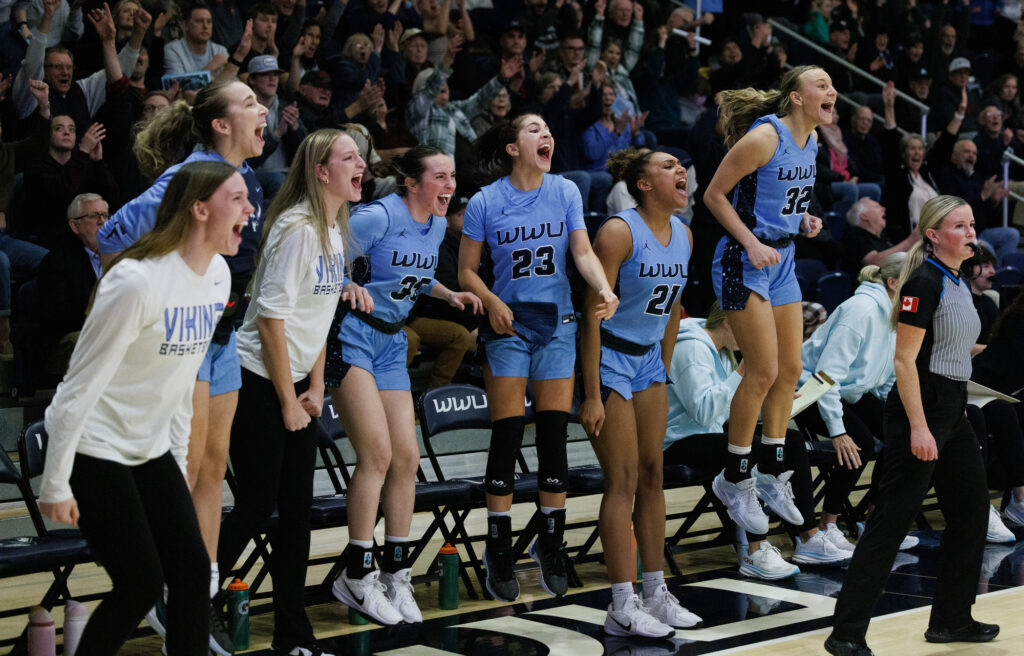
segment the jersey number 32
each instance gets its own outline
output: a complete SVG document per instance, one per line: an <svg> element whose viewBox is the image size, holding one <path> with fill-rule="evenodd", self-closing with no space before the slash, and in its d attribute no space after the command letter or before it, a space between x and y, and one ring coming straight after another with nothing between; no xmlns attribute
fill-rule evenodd
<svg viewBox="0 0 1024 656"><path fill-rule="evenodd" d="M786 204L781 211L781 216L786 216L798 214L804 214L807 210L812 197L813 186L809 185L804 187L790 187L786 193Z"/></svg>

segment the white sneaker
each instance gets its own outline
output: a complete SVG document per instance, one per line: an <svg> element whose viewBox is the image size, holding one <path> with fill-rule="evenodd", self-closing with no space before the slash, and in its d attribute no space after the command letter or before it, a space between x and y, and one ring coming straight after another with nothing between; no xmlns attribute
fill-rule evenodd
<svg viewBox="0 0 1024 656"><path fill-rule="evenodd" d="M986 539L988 543L996 544L1014 542L1016 538L1013 532L1008 529L1003 522L997 510L989 503L989 516L987 534Z"/></svg>
<svg viewBox="0 0 1024 656"><path fill-rule="evenodd" d="M674 636L675 630L652 616L636 594L633 594L621 610L615 611L613 605L609 605L604 627L605 633L615 636L632 636L654 638L668 638Z"/></svg>
<svg viewBox="0 0 1024 656"><path fill-rule="evenodd" d="M644 603L648 608L651 616L662 623L671 627L682 629L695 628L702 625L702 619L698 616L681 606L677 598L668 591L667 585L662 583L651 597L644 597Z"/></svg>
<svg viewBox="0 0 1024 656"><path fill-rule="evenodd" d="M900 552L911 549L919 545L919 538L915 536L908 534L904 538L898 548ZM856 522L858 537L858 541L860 540L865 530L865 522Z"/></svg>
<svg viewBox="0 0 1024 656"><path fill-rule="evenodd" d="M404 569L394 574L382 572L379 579L386 586L386 595L393 606L407 623L423 623L422 614L414 597L414 589L411 580L411 569Z"/></svg>
<svg viewBox="0 0 1024 656"><path fill-rule="evenodd" d="M802 514L795 505L793 492L789 481L793 474L792 470L784 472L777 477L773 475L761 473L755 465L752 471L752 477L755 481L757 496L778 516L793 526L801 526L805 522Z"/></svg>
<svg viewBox="0 0 1024 656"><path fill-rule="evenodd" d="M737 525L747 532L754 534L767 534L769 527L768 518L758 502L754 478L748 478L734 484L725 479L724 470L715 477L712 486L713 492L727 508L728 514Z"/></svg>
<svg viewBox="0 0 1024 656"><path fill-rule="evenodd" d="M1010 523L1020 527L1024 527L1024 501L1011 501L1006 507L1003 514L1004 518Z"/></svg>
<svg viewBox="0 0 1024 656"><path fill-rule="evenodd" d="M765 540L760 545L759 549L752 555L748 554L746 549L741 550L739 556L739 571L741 575L768 580L775 580L790 577L800 572L800 568L784 560L778 549Z"/></svg>
<svg viewBox="0 0 1024 656"><path fill-rule="evenodd" d="M335 597L347 606L356 610L368 618L385 625L395 625L402 621L403 617L401 613L393 607L385 593L387 587L379 581L380 570L373 570L361 579L349 579L346 574L347 570L343 570L332 585L332 592Z"/></svg>
<svg viewBox="0 0 1024 656"><path fill-rule="evenodd" d="M840 550L853 552L855 545L848 540L843 532L839 529L835 523L827 523L825 531L818 531L824 533L825 539Z"/></svg>
<svg viewBox="0 0 1024 656"><path fill-rule="evenodd" d="M796 547L792 560L797 563L803 564L836 565L844 563L852 557L852 551L848 551L838 548L826 537L825 532L819 530L804 543L798 536L796 540Z"/></svg>
<svg viewBox="0 0 1024 656"><path fill-rule="evenodd" d="M313 644L309 646L297 646L288 651L288 656L334 656L334 654L324 651L318 644ZM274 650L274 653L281 653L281 651Z"/></svg>

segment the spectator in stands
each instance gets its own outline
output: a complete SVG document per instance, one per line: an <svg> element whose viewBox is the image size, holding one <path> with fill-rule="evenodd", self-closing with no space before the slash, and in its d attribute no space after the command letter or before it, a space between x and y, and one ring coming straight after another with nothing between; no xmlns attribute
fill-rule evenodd
<svg viewBox="0 0 1024 656"><path fill-rule="evenodd" d="M985 246L981 245L976 255L964 262L962 269L963 275L970 285L974 304L981 322L981 330L971 355L976 355L982 351L987 344L998 317L999 311L997 304L985 292L992 289L992 279L994 275L997 260L995 254Z"/></svg>
<svg viewBox="0 0 1024 656"><path fill-rule="evenodd" d="M413 86L413 97L406 110L407 126L421 145L433 145L448 153L455 153L456 133L473 142L477 137L470 120L485 109L509 79L522 69L522 58L518 56L502 61L501 70L498 75L466 100L452 101L447 83L456 52L460 45L460 38L452 39L444 59L439 67L422 71L418 75Z"/></svg>
<svg viewBox="0 0 1024 656"><path fill-rule="evenodd" d="M242 36L244 30L245 14L240 10L238 0L213 0L208 4L213 18L213 29L212 38L214 42L224 44L238 43Z"/></svg>
<svg viewBox="0 0 1024 656"><path fill-rule="evenodd" d="M582 89L587 76L587 70L589 62L584 57L584 41L581 35L577 33L571 33L563 36L555 56L547 62L544 71L554 73L564 80L572 80L577 92Z"/></svg>
<svg viewBox="0 0 1024 656"><path fill-rule="evenodd" d="M277 93L282 71L273 55L259 55L249 61L247 82L256 94L257 101L267 109L267 124L263 133L265 142L262 154L251 163L256 169L257 176L263 188L264 202L268 206L282 184L293 157L307 130L300 123L298 106L296 102L285 105Z"/></svg>
<svg viewBox="0 0 1024 656"><path fill-rule="evenodd" d="M81 525L93 557L101 561L114 587L91 616L79 643L82 654L116 653L164 591L165 582L176 609L166 617L173 651L191 654L207 653L210 604L207 589L209 563L184 475L192 390L219 310L191 330L164 332L164 317L192 308L225 307L230 291L228 267L218 253L238 249L238 229L253 208L246 200L246 185L233 166L208 161L184 167L172 180L154 232L124 254L101 281L67 373L47 411L46 428L49 438L39 508L50 520Z"/></svg>
<svg viewBox="0 0 1024 656"><path fill-rule="evenodd" d="M356 100L367 84L376 85L381 77L381 54L385 39L385 30L378 25L374 29L372 37L359 33L349 36L342 49L342 57L324 60L324 69L331 77L334 83L331 102L338 114Z"/></svg>
<svg viewBox="0 0 1024 656"><path fill-rule="evenodd" d="M393 0L389 4L389 0L365 0L353 2L351 7L345 10L345 21L339 24L338 28L332 38L339 43L343 43L348 36L355 33L371 34L375 26L379 23L386 30L391 29L395 22L401 22L404 28L423 28L422 20L418 13L413 9ZM331 39L331 34L325 36Z"/></svg>
<svg viewBox="0 0 1024 656"><path fill-rule="evenodd" d="M687 318L680 322L669 373L674 384L669 388L667 426L664 447L664 464L683 464L709 471L719 471L727 465L725 425L729 418L732 398L744 374L744 366L737 367L734 353L739 347L727 316L716 301L710 308L707 319ZM742 575L769 580L787 578L800 572L800 568L784 560L778 549L768 541L766 535L743 532L742 528L736 527L739 570ZM803 551L809 551L810 539L819 532L812 518L814 505L811 489L810 467L803 438L797 431L787 431L785 442L786 465L792 471L790 480L797 509L808 514L805 526L790 525L805 533ZM820 553L838 564L848 560L848 556L829 543L820 545ZM758 438L758 449L771 449Z"/></svg>
<svg viewBox="0 0 1024 656"><path fill-rule="evenodd" d="M115 41L116 29L108 11L99 8L90 12L89 18L101 39L104 64L104 69L76 81L72 55L65 47L58 45L46 49L46 39L57 6L67 4L60 0L45 0L43 15L33 33L33 37L13 83L12 98L16 106L18 119L26 118L37 105L37 101L29 89L29 80L44 80L49 86L51 115L71 115L79 132L84 133L92 123L92 119L106 100L107 86L122 81L124 71L134 70L144 34L152 21L150 15L144 11L136 13L131 41L115 56ZM68 196L60 206L61 216L70 200Z"/></svg>
<svg viewBox="0 0 1024 656"><path fill-rule="evenodd" d="M848 225L842 237L843 254L840 267L849 274L852 279L856 279L863 267L871 265L880 266L893 254L907 252L913 244L920 240L920 233L914 231L894 247L885 232L886 224L886 208L872 199L862 198L852 205L846 215Z"/></svg>
<svg viewBox="0 0 1024 656"><path fill-rule="evenodd" d="M839 516L868 461L874 458L875 438L882 438L885 400L895 381L893 362L896 334L889 322L905 252L889 254L880 263L865 266L858 276L859 284L853 296L839 305L822 325L803 343L801 385L821 371L836 383L812 406L798 416L797 422L814 434L831 439L837 458L837 464L825 483L823 504L818 527L823 538L842 551L853 552L854 546L837 526ZM901 550L912 548L918 544L917 537L907 536L900 545ZM876 472L882 468L880 460L875 467Z"/></svg>
<svg viewBox="0 0 1024 656"><path fill-rule="evenodd" d="M568 3L551 0L526 0L523 4L525 9L518 19L525 30L527 39L537 49L547 52L552 51L558 47L559 35L578 30L579 26L574 12Z"/></svg>
<svg viewBox="0 0 1024 656"><path fill-rule="evenodd" d="M298 88L300 93L295 99L300 112L300 120L307 129L312 130L329 128L338 125L338 120L331 106L331 99L333 83L330 77L324 70L310 71L304 75ZM379 87L370 87L376 89Z"/></svg>
<svg viewBox="0 0 1024 656"><path fill-rule="evenodd" d="M1021 109L1019 95L1019 80L1017 76L1009 72L996 78L988 87L982 103L983 106L992 105L997 106L1002 115L1002 126L1016 126L1021 115Z"/></svg>
<svg viewBox="0 0 1024 656"><path fill-rule="evenodd" d="M288 80L296 80L296 85L307 72L318 70L317 56L322 40L323 30L320 24L314 20L308 20L304 23L299 39L293 50ZM343 4L339 2L334 4Z"/></svg>
<svg viewBox="0 0 1024 656"><path fill-rule="evenodd" d="M884 186L883 164L881 144L871 131L874 119L873 113L870 107L865 104L856 108L851 114L849 131L843 134L849 160L859 173L859 180Z"/></svg>
<svg viewBox="0 0 1024 656"><path fill-rule="evenodd" d="M859 180L859 176L861 172L854 161L848 155L848 151L842 131L839 126L839 114L836 107L832 109L832 122L818 127L820 138L818 144L816 188L827 184L826 193L818 193L819 198L824 196L832 198L831 210L843 216L856 201L862 198L869 198L876 201L881 200L881 189L878 184Z"/></svg>
<svg viewBox="0 0 1024 656"><path fill-rule="evenodd" d="M272 7L277 10L277 28L273 35L276 48L279 53L278 57L285 68L290 66L289 58L293 48L299 39L302 26L305 20L305 0L271 0ZM345 7L338 8L338 0L331 0L325 3L323 9L330 7L329 17L336 23Z"/></svg>
<svg viewBox="0 0 1024 656"><path fill-rule="evenodd" d="M612 84L604 84L602 88L602 104L603 112L601 118L584 131L581 146L583 153L583 166L586 171L602 171L606 169L606 164L609 156L630 146L645 147L653 147L654 144L645 143L645 138L640 129L642 125L642 117L631 115L629 111L624 109L619 114L615 113L614 106L616 99L616 93ZM594 211L604 212L604 204L600 203Z"/></svg>
<svg viewBox="0 0 1024 656"><path fill-rule="evenodd" d="M416 145L416 141L406 126L400 111L388 107L386 100L382 97L375 108L370 112L366 112L361 115L361 122L368 130L373 142L375 150L384 164L389 165L392 159L402 155L412 147ZM497 101L497 98L492 104L492 108Z"/></svg>
<svg viewBox="0 0 1024 656"><path fill-rule="evenodd" d="M88 305L96 282L102 274L96 234L110 215L108 205L100 194L84 193L75 197L67 208L67 226L78 239L76 244L63 244L43 257L38 270L38 296L40 300L40 344L42 352L47 353L46 366L50 374L63 377L86 317Z"/></svg>
<svg viewBox="0 0 1024 656"><path fill-rule="evenodd" d="M323 407L325 344L337 305L372 307L365 293L345 281L347 203L359 199L358 181L363 164L352 141L338 129L313 132L301 143L293 166L267 214L266 235L252 285L252 298L237 337L243 383L232 428L230 453L235 481L235 506L222 523L218 560L232 567L252 539L276 509L278 518L269 543L274 555L269 565L274 589L274 649L285 654L325 654L318 644L305 610L304 595L310 540L310 523L318 420Z"/></svg>
<svg viewBox="0 0 1024 656"><path fill-rule="evenodd" d="M587 31L586 59L588 66L592 66L610 44L616 44L619 50L615 65L608 62L610 71L614 71L620 64L627 77L639 61L644 41L645 32L643 20L636 20L631 23L627 40L622 40L610 35L605 35L606 11L607 0L597 0L594 6L595 15ZM621 7L617 0L612 0L616 11L620 11Z"/></svg>
<svg viewBox="0 0 1024 656"><path fill-rule="evenodd" d="M484 342L489 371L485 379L492 423L492 435L485 478L488 530L484 559L487 567L487 587L496 598L509 602L519 598L519 582L515 575L511 522L515 460L522 442L525 420L524 393L530 381L538 400L536 416L539 500L548 521L530 550L540 564L543 589L558 597L565 594L568 582L562 544L565 523L566 467L566 430L573 393L576 323L558 320L572 310L567 272L555 263L564 263L570 252L583 279L602 296L598 318L610 318L619 304L593 251L582 215L582 204L576 187L562 178L548 175L554 143L540 115L526 114L483 135L477 145L482 171L501 177L474 195L467 207L459 258L459 285L482 299L490 321L481 324L481 334L488 328L492 338ZM479 273L485 240L491 248L495 280L490 289ZM523 240L525 225L543 234L540 239ZM529 333L513 327L515 318L529 326ZM522 253L538 253L527 262ZM498 340L494 335L510 335Z"/></svg>
<svg viewBox="0 0 1024 656"><path fill-rule="evenodd" d="M57 5L52 17L52 29L47 37L43 38L43 47L52 47L63 43L67 44L77 42L84 34L84 25L82 11L82 5L78 3L66 2L62 0ZM29 0L25 2L18 2L12 12L12 17L20 11L24 11L24 17L17 17L14 21L25 21L28 29L36 28L41 21L46 12L46 3L39 0Z"/></svg>
<svg viewBox="0 0 1024 656"><path fill-rule="evenodd" d="M821 45L827 45L829 42L829 25L831 13L828 8L833 4L830 0L811 0L808 19L802 27L803 33L811 39Z"/></svg>
<svg viewBox="0 0 1024 656"><path fill-rule="evenodd" d="M908 87L908 83L912 74L923 69L927 70L927 60L924 56L925 44L920 32L914 31L902 46L898 62L898 70L897 87L906 91Z"/></svg>
<svg viewBox="0 0 1024 656"><path fill-rule="evenodd" d="M755 47L749 48L745 54L738 38L728 37L720 42L719 68L711 72L710 85L712 97L719 91L752 86L756 88L771 88L777 81L780 73L779 60L766 50L770 47L770 40L763 48L759 42L751 42Z"/></svg>
<svg viewBox="0 0 1024 656"><path fill-rule="evenodd" d="M420 294L406 327L415 337L417 344L425 344L438 351L425 389L433 389L451 383L466 353L476 352L479 317L469 308L459 309L440 299L424 294ZM453 197L447 211L447 228L439 249L437 267L433 278L452 291L461 291L458 281L458 252L461 239L464 213L468 198ZM416 349L410 340L409 349L410 355L414 355Z"/></svg>
<svg viewBox="0 0 1024 656"><path fill-rule="evenodd" d="M926 201L938 195L938 186L934 177L949 158L967 106L967 93L962 89L961 105L926 156L924 141L920 135L909 134L901 138L896 126L895 111L895 87L890 81L883 90L885 128L880 135L885 166L886 187L883 201L888 213L887 237L894 241L901 241L916 229L921 208Z"/></svg>
<svg viewBox="0 0 1024 656"><path fill-rule="evenodd" d="M510 96L507 89L502 88L493 99L488 107L471 120L471 124L474 130L478 135L482 134L498 123L508 121L511 104Z"/></svg>
<svg viewBox="0 0 1024 656"><path fill-rule="evenodd" d="M117 198L118 187L103 158L102 142L105 136L105 128L100 124L94 122L76 144L76 126L71 116L55 115L51 118L49 143L45 151L34 152L24 166L24 186L25 210L30 210L32 222L21 226L24 236L51 250L72 239L66 225L66 210L72 199L80 193L92 192L101 194L105 198Z"/></svg>
<svg viewBox="0 0 1024 656"><path fill-rule="evenodd" d="M666 382L681 310L677 294L686 283L692 238L688 228L672 217L675 209L688 203L685 167L672 155L632 149L613 156L608 163L614 178L626 182L628 191L640 205L640 211L628 210L603 222L594 240L594 250L611 285L616 285L623 300L622 312L603 323L595 311L600 299L592 290L587 293L582 322L580 355L585 397L578 414L601 464L604 486L599 515L599 528L612 590L604 631L612 635L658 638L672 637L676 629L700 626L702 619L681 606L664 583L665 513L662 446L666 428ZM635 592L636 564L630 545L635 537L628 520L632 519L643 573L643 604Z"/></svg>
<svg viewBox="0 0 1024 656"><path fill-rule="evenodd" d="M933 107L934 97L932 90L932 75L926 67L918 67L911 70L907 77L907 91L911 97L929 107ZM907 102L900 102L896 108L896 120L899 127L910 132L920 133L922 129L922 118L924 110ZM930 113L927 120L927 125L930 130L933 123Z"/></svg>
<svg viewBox="0 0 1024 656"><path fill-rule="evenodd" d="M617 96L621 98L629 104L630 111L638 116L642 113L636 91L630 77L629 71L623 63L622 58L622 45L610 39L603 47L600 53L600 60L604 62L608 71L609 80L615 87Z"/></svg>
<svg viewBox="0 0 1024 656"><path fill-rule="evenodd" d="M614 37L622 43L629 43L631 39L631 33L638 29L643 30L644 7L638 2L631 2L631 0L609 0L607 14L607 19L603 28L603 38Z"/></svg>
<svg viewBox="0 0 1024 656"><path fill-rule="evenodd" d="M829 50L836 56L852 65L856 55L858 44L852 39L850 26L844 21L840 20L833 20L829 26ZM833 80L834 85L838 92L846 94L853 93L855 86L854 74L849 68L827 58L824 62L824 68Z"/></svg>
<svg viewBox="0 0 1024 656"><path fill-rule="evenodd" d="M660 144L681 147L685 146L689 131L682 121L682 105L681 98L691 96L696 86L700 61L696 54L696 43L691 36L683 37L670 33L667 25L657 28L657 37L644 59L634 71L636 88L641 108L650 112L645 124L648 129L654 132Z"/></svg>
<svg viewBox="0 0 1024 656"><path fill-rule="evenodd" d="M263 55L269 55L279 59L279 51L274 39L278 28L278 13L274 5L268 2L258 2L250 7L248 12L249 18L240 40L229 47L228 51L235 54L230 58L240 63L237 73L243 74L247 72L250 61L255 57ZM248 51L239 58L240 50L248 32L250 40Z"/></svg>
<svg viewBox="0 0 1024 656"><path fill-rule="evenodd" d="M936 177L938 188L942 193L959 196L970 203L974 212L976 228L979 238L990 244L997 257L1001 259L1016 251L1020 236L1016 228L1012 227L1004 228L998 225L999 202L1006 197L1007 191L994 173L986 179L975 166L978 155L978 149L974 142L967 140L959 140L955 144L948 164L941 169ZM994 113L998 119L998 110L992 107Z"/></svg>
<svg viewBox="0 0 1024 656"><path fill-rule="evenodd" d="M977 148L977 158L976 167L979 174L986 179L992 176L1002 177L1002 155L1012 140L1013 134L1003 121L1002 112L997 105L987 105L981 112L979 116L979 129L974 138L974 142Z"/></svg>
<svg viewBox="0 0 1024 656"><path fill-rule="evenodd" d="M211 76L216 78L224 64L228 62L229 54L225 46L211 41L213 25L212 14L208 6L200 2L186 7L182 14L182 19L184 34L183 38L167 43L164 50L164 72L168 75L178 75L205 70L210 72ZM242 62L236 62L235 66L241 70L245 70Z"/></svg>
<svg viewBox="0 0 1024 656"><path fill-rule="evenodd" d="M957 57L951 61L948 67L948 78L939 89L929 120L929 131L938 131L948 124L952 117L957 114L962 114L960 129L966 132L974 132L978 130L978 115L980 107L980 95L977 90L970 85L971 67L970 60L964 57ZM965 91L967 95L967 106L960 112L961 96Z"/></svg>
<svg viewBox="0 0 1024 656"><path fill-rule="evenodd" d="M955 58L967 58L970 53L965 49L970 32L970 13L967 7L970 0L945 0L933 4L933 11L926 49L929 57L928 69L937 72L950 70L949 65ZM951 23L945 22L952 3L954 15ZM958 9L955 4L961 5Z"/></svg>
<svg viewBox="0 0 1024 656"><path fill-rule="evenodd" d="M369 308L356 309L340 304L327 340L325 381L357 458L348 493L349 542L342 555L344 568L333 583L333 595L351 608L383 624L419 623L424 620L414 597L408 558L419 454L414 423L414 410L407 365L407 343L402 328L419 295L431 295L457 308L482 313L483 305L475 293L451 291L433 277L446 227L443 218L456 185L453 157L432 146L418 146L392 162L401 191L356 209L350 221L353 247L370 261L363 287L372 299ZM373 537L382 496L386 535L382 571L376 570L373 560Z"/></svg>
<svg viewBox="0 0 1024 656"><path fill-rule="evenodd" d="M887 27L883 24L874 27L874 35L862 42L863 46L858 48L856 62L858 67L885 82L897 80L896 58L889 48L889 36ZM876 86L859 77L856 85L864 91L876 91Z"/></svg>

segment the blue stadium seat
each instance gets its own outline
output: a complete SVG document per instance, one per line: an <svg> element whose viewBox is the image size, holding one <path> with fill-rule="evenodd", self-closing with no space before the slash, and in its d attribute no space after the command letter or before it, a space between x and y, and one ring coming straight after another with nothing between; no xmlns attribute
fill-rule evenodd
<svg viewBox="0 0 1024 656"><path fill-rule="evenodd" d="M816 288L815 285L818 280L828 272L827 267L822 261L810 258L800 258L795 260L794 264L796 276L802 292L802 299L806 301L815 301Z"/></svg>
<svg viewBox="0 0 1024 656"><path fill-rule="evenodd" d="M996 270L992 280L993 288L998 291L1004 286L1009 286L1020 285L1024 276L1024 270L1011 266L1003 266Z"/></svg>
<svg viewBox="0 0 1024 656"><path fill-rule="evenodd" d="M817 280L817 287L816 300L831 314L838 305L850 297L853 287L849 275L845 272L828 272Z"/></svg>
<svg viewBox="0 0 1024 656"><path fill-rule="evenodd" d="M829 230L833 241L840 244L848 224L846 218L838 213L830 211L825 214L825 224Z"/></svg>

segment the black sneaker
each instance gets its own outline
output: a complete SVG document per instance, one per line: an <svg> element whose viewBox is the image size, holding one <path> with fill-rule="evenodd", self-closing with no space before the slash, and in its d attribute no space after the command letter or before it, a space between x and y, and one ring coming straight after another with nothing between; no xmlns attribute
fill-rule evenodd
<svg viewBox="0 0 1024 656"><path fill-rule="evenodd" d="M485 585L489 593L496 599L508 602L518 600L520 593L519 583L515 575L512 555L511 520L509 516L488 517L488 534L483 558L486 571Z"/></svg>
<svg viewBox="0 0 1024 656"><path fill-rule="evenodd" d="M334 654L325 651L315 642L307 644L298 645L288 649L272 645L272 653L276 656L334 656Z"/></svg>
<svg viewBox="0 0 1024 656"><path fill-rule="evenodd" d="M976 621L972 621L966 626L956 629L930 628L924 633L926 641L933 643L968 642L987 642L992 640L998 635L1000 628L998 624L988 624Z"/></svg>
<svg viewBox="0 0 1024 656"><path fill-rule="evenodd" d="M220 656L231 656L236 650L220 611L224 603L224 598L223 593L218 593L211 601L209 615L209 648L211 652Z"/></svg>
<svg viewBox="0 0 1024 656"><path fill-rule="evenodd" d="M529 555L540 567L540 575L539 580L542 587L548 594L560 598L566 594L568 586L568 578L565 566L565 543L552 545L544 536L539 536L530 546Z"/></svg>

